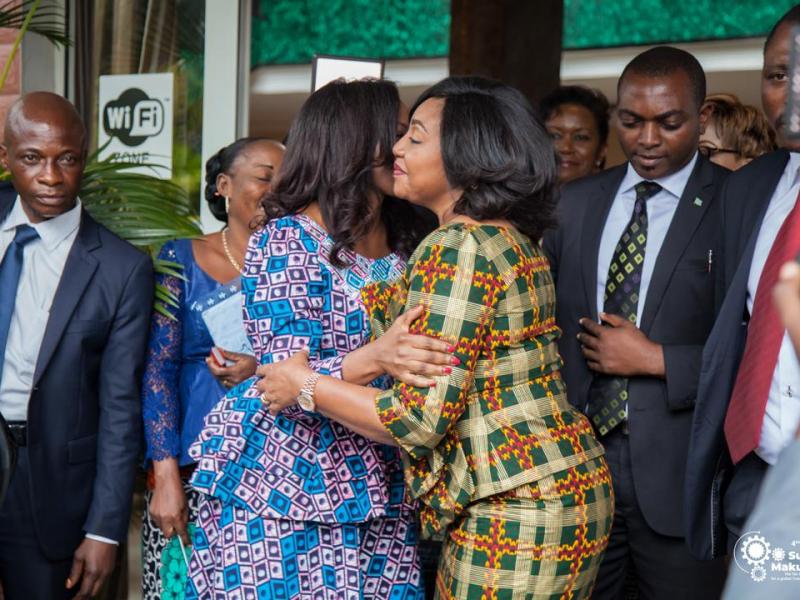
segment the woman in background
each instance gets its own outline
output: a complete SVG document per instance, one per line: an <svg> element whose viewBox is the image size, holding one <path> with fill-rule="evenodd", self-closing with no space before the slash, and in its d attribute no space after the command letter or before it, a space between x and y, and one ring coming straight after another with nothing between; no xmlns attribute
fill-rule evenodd
<svg viewBox="0 0 800 600"><path fill-rule="evenodd" d="M549 94L540 102L540 114L545 123L546 130L553 139L559 163L559 181L561 185L578 178L592 174L604 168L608 146L609 124L609 102L600 91L581 86L562 86Z"/></svg>
<svg viewBox="0 0 800 600"><path fill-rule="evenodd" d="M183 239L165 243L158 258L180 265L175 275L158 275L158 281L174 294L178 303L170 317L154 312L143 386L143 408L147 460L151 462L142 532L143 554L143 595L146 600L160 599L163 592L161 576L162 552L169 538L178 534L188 541L187 526L196 517L197 495L186 483L195 464L186 451L200 430L203 419L227 389L251 376L256 368L255 358L247 354L220 348L225 364L219 366L210 355L214 343L201 311L212 297L217 302L221 293L240 306L239 279L247 242L260 209L260 199L271 189L272 181L281 163L284 150L282 144L262 138L244 138L224 148L207 161L205 195L213 215L226 224L222 230L196 239ZM241 311L237 310L228 326L242 328Z"/></svg>
<svg viewBox="0 0 800 600"><path fill-rule="evenodd" d="M736 96L731 94L715 94L707 97L703 109L710 114L701 134L699 144L699 151L713 162L731 170L736 170L747 164L753 159L776 149L776 135L762 111L753 106L742 104Z"/></svg>
<svg viewBox="0 0 800 600"><path fill-rule="evenodd" d="M394 147L395 194L434 211L441 225L417 247L402 277L393 282L371 285L363 292L377 339L350 356L368 355L389 327L414 315L411 330L453 345L453 368L435 377L435 386L409 385L398 380L390 390L354 385L309 369L306 352L258 369L262 399L273 414L296 414L297 405L336 421L372 440L401 447L409 493L420 501L422 536L446 534L435 586L438 598L589 598L607 542L613 516L613 495L608 468L590 422L567 402L557 344L560 332L555 323L554 286L547 261L536 241L554 222L556 171L551 144L522 94L511 87L481 79L452 77L425 91L413 109L410 130Z"/></svg>

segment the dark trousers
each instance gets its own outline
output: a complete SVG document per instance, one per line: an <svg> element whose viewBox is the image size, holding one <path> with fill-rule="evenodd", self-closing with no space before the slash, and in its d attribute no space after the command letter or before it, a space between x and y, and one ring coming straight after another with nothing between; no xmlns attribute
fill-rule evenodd
<svg viewBox="0 0 800 600"><path fill-rule="evenodd" d="M725 566L723 560L699 561L691 556L683 538L660 535L649 527L640 509L635 490L630 458L629 437L618 427L602 439L612 477L615 496L615 514L609 544L599 570L592 598L596 600L621 600L625 598L626 577L631 566L635 569L640 600L714 600L721 596L725 575Z"/></svg>
<svg viewBox="0 0 800 600"><path fill-rule="evenodd" d="M0 510L0 583L3 589L5 600L55 600L72 598L75 594L65 589L65 582L69 574L73 558L60 561L52 561L44 556L37 541L32 518L28 476L29 468L27 448L19 448L17 464L7 495Z"/></svg>
<svg viewBox="0 0 800 600"><path fill-rule="evenodd" d="M748 517L752 512L764 477L769 465L752 451L735 466L731 480L723 496L723 510L724 522L728 532L728 552L732 552L739 537L744 533L742 530Z"/></svg>
<svg viewBox="0 0 800 600"><path fill-rule="evenodd" d="M424 540L420 540L419 545L419 550L421 573L425 591L425 596L426 600L433 600L435 593L435 587L436 577L438 570L438 563L441 555L442 545L442 541Z"/></svg>

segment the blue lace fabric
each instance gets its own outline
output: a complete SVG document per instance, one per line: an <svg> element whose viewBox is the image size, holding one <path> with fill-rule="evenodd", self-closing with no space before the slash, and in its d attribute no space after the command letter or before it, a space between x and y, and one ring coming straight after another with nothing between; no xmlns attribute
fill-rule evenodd
<svg viewBox="0 0 800 600"><path fill-rule="evenodd" d="M191 310L194 304L205 300L230 285L238 285L237 281L222 285L204 272L195 261L190 239L184 239L166 243L162 248L158 258L180 264L185 280L171 275L157 274L156 282L164 285L177 297L179 306L173 309L174 320L154 312L152 320L142 391L147 461L178 457L181 467L195 462L186 452L202 428L204 418L226 392L225 388L212 376L205 362L213 345L213 341L199 311Z"/></svg>

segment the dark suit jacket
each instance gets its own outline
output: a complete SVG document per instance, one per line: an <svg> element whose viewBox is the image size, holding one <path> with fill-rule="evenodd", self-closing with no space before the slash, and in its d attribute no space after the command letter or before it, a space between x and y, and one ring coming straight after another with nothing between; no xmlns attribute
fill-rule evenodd
<svg viewBox="0 0 800 600"><path fill-rule="evenodd" d="M657 258L646 298L639 328L653 341L663 345L667 379L640 377L629 380L628 405L631 457L635 489L640 507L649 526L662 535L681 537L685 535L681 508L687 446L699 374L702 348L713 322L715 299L714 276L707 271L708 251L718 253L719 207L714 196L729 172L699 156ZM586 409L593 372L589 370L576 337L581 330L578 321L581 317L598 318L596 296L598 255L601 237L610 208L627 169L625 164L565 186L559 206L560 226L556 231L545 236L544 248L549 258L556 283L557 321L563 332L559 345L564 362L563 372L570 402L582 411ZM703 200L698 207L695 198Z"/></svg>
<svg viewBox="0 0 800 600"><path fill-rule="evenodd" d="M30 469L31 504L39 545L50 560L68 559L88 532L122 542L127 536L134 475L141 442L141 404L139 392L153 296L152 264L149 258L104 228L83 211L77 237L69 253L52 305L36 367L28 411L28 450ZM0 222L6 218L16 195L11 187L0 190Z"/></svg>
<svg viewBox="0 0 800 600"><path fill-rule="evenodd" d="M16 457L16 449L12 441L10 432L6 422L0 413L0 507L2 507L6 491L8 489L15 465Z"/></svg>
<svg viewBox="0 0 800 600"><path fill-rule="evenodd" d="M758 234L766 210L788 160L788 151L777 151L759 158L730 176L721 192L723 229L721 250L724 268L718 274L718 297L724 298L702 357L702 369L689 449L685 501L685 511L687 518L687 538L691 551L700 558L724 555L727 551L726 532L722 522L721 498L730 473L730 459L724 437L723 424L745 343L749 318L746 305L748 276Z"/></svg>

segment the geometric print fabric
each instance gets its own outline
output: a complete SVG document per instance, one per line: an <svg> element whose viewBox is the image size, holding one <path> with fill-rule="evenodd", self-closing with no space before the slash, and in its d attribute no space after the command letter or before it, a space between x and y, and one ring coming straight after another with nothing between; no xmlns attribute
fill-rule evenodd
<svg viewBox="0 0 800 600"><path fill-rule="evenodd" d="M417 532L415 523L396 519L375 519L365 523L333 524L255 518L242 509L223 507L217 499L202 504L199 521L226 523L224 531L205 530L213 536L223 535L224 539L195 535L192 562L196 564L218 563L220 567L212 571L202 570L188 583L186 598L222 600L276 599L341 600L385 599L422 600L423 594L419 571L416 565Z"/></svg>
<svg viewBox="0 0 800 600"><path fill-rule="evenodd" d="M207 415L204 428L189 453L199 463L192 479L193 487L203 493L194 541L196 551L191 560L192 597L270 597L309 598L313 592L303 582L323 582L330 587L330 597L376 598L397 595L415 599L421 591L416 543L416 505L406 500L399 450L372 442L319 414L292 407L273 417L261 402L254 377L233 388ZM364 344L370 332L359 290L366 284L400 276L406 263L396 253L374 261L345 249L340 256L348 265L340 269L329 262L332 239L311 219L301 214L270 221L261 233L251 236L241 280L247 333L260 364L279 361L308 346L311 368L340 379L343 356ZM380 522L384 539L381 547L367 548L365 539L354 541ZM376 577L375 567L380 561L394 566ZM362 561L368 555L372 570ZM392 573L400 578L390 582Z"/></svg>
<svg viewBox="0 0 800 600"><path fill-rule="evenodd" d="M412 332L436 336L453 345L460 362L447 377L437 378L436 388L417 388L399 382L377 397L378 417L403 449L409 493L421 501L420 520L423 539L443 532L445 537L437 580L438 598L586 598L605 544L612 514L610 482L600 446L587 419L567 402L556 343L560 332L555 322L555 292L549 265L539 246L511 227L454 223L442 226L423 241L410 260L405 277L391 285L379 284L365 288L363 295L375 333L385 331L406 306L423 305L423 315L412 324ZM552 502L543 504L545 489Z"/></svg>
<svg viewBox="0 0 800 600"><path fill-rule="evenodd" d="M647 200L659 192L662 188L659 184L649 181L641 181L635 185L636 198L633 213L614 250L606 281L603 311L609 314L614 314L636 323L643 266L647 240L648 223L646 205ZM593 423L601 435L605 435L626 419L628 378L597 375L593 382L590 394L589 415Z"/></svg>

